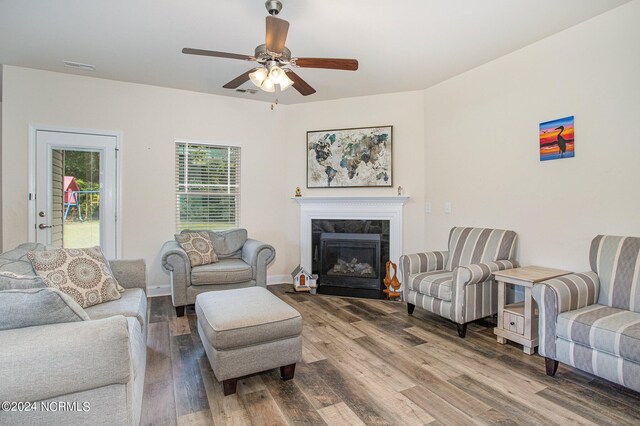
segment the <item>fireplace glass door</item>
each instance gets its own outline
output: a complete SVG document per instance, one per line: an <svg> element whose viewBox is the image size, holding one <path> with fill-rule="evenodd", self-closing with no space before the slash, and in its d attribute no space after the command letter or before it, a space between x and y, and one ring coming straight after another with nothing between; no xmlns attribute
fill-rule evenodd
<svg viewBox="0 0 640 426"><path fill-rule="evenodd" d="M380 286L380 234L374 234L323 233L321 237L320 284L324 285L341 287L374 289L379 290Z"/></svg>

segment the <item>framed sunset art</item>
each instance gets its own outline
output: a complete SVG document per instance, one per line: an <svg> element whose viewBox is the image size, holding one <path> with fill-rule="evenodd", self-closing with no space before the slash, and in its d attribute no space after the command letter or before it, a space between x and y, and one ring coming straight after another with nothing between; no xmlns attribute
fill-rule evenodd
<svg viewBox="0 0 640 426"><path fill-rule="evenodd" d="M574 116L570 116L550 121L540 123L539 139L540 147L540 161L551 160L565 158L571 158L575 156L574 125Z"/></svg>

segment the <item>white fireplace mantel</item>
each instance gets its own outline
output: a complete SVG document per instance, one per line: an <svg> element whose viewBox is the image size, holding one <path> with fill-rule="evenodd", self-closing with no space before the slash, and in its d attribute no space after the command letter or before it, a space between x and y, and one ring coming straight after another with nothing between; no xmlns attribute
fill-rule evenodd
<svg viewBox="0 0 640 426"><path fill-rule="evenodd" d="M348 196L340 197L336 196L328 197L319 196L317 197L292 197L300 206L300 232L301 264L307 271L311 272L312 264L312 232L311 221L315 219L357 220L388 220L390 224L390 258L396 265L402 252L403 238L403 206L408 200L409 196Z"/></svg>

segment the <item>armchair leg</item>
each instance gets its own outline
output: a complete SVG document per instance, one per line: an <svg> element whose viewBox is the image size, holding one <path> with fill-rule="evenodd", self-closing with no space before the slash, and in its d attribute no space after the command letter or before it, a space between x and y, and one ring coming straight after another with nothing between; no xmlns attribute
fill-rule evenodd
<svg viewBox="0 0 640 426"><path fill-rule="evenodd" d="M553 377L556 373L558 368L559 363L558 361L551 358L545 357L545 360L546 374Z"/></svg>
<svg viewBox="0 0 640 426"><path fill-rule="evenodd" d="M458 334L460 338L464 338L466 334L467 327L467 323L463 324L456 323L457 327Z"/></svg>
<svg viewBox="0 0 640 426"><path fill-rule="evenodd" d="M415 305L408 303L407 304L407 311L409 315L412 315L413 311L414 313Z"/></svg>
<svg viewBox="0 0 640 426"><path fill-rule="evenodd" d="M184 316L185 310L185 306L176 306L175 308L177 317L181 317Z"/></svg>

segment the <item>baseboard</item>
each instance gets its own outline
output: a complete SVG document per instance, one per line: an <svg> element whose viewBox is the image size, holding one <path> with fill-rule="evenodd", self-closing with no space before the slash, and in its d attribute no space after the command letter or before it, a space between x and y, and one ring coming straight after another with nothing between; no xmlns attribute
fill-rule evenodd
<svg viewBox="0 0 640 426"><path fill-rule="evenodd" d="M147 297L155 297L166 296L171 295L171 289L169 284L166 285L150 287L147 287Z"/></svg>
<svg viewBox="0 0 640 426"><path fill-rule="evenodd" d="M283 275L268 275L267 278L267 285L282 284L290 284L292 283L292 279L290 274L285 274Z"/></svg>

